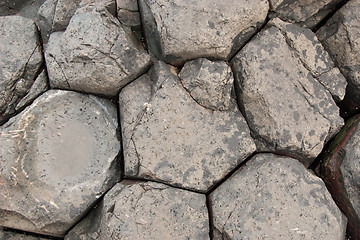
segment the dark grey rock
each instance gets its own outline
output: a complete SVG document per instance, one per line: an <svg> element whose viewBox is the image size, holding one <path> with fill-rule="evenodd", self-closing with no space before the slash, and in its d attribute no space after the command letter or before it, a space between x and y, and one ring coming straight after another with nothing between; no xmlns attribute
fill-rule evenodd
<svg viewBox="0 0 360 240"><path fill-rule="evenodd" d="M38 11L37 16L37 24L40 29L42 36L43 43L47 43L52 32L63 31L65 30L71 18L75 12L81 0L46 0L41 6Z"/></svg>
<svg viewBox="0 0 360 240"><path fill-rule="evenodd" d="M117 129L117 117L116 108L111 102L92 96L61 90L50 90L35 100L28 108L1 127L0 132L0 193L0 226L55 236L63 236L70 227L79 220L101 195L117 181L120 175L117 158L120 148Z"/></svg>
<svg viewBox="0 0 360 240"><path fill-rule="evenodd" d="M141 23L137 0L116 0L117 6L117 16L121 24L126 26L133 27L140 27Z"/></svg>
<svg viewBox="0 0 360 240"><path fill-rule="evenodd" d="M236 172L211 194L210 198L213 214L214 230L216 234L214 239L324 239L336 239L341 240L345 239L346 219L334 202L321 179L311 173L296 159L281 157L271 154L260 154L249 160L247 164Z"/></svg>
<svg viewBox="0 0 360 240"><path fill-rule="evenodd" d="M64 33L57 32L52 34L45 54L49 77L50 85L55 88L68 89L109 96L113 96L117 95L120 89L140 75L150 66L150 57L143 49L139 49L125 33L121 27L117 19L111 15L108 11L101 7L95 7L90 4L78 9L73 17Z"/></svg>
<svg viewBox="0 0 360 240"><path fill-rule="evenodd" d="M41 237L37 237L29 235L18 233L8 231L4 230L1 229L1 226L0 229L0 239L3 240L46 240L46 238Z"/></svg>
<svg viewBox="0 0 360 240"><path fill-rule="evenodd" d="M339 6L343 1L341 0L320 0L322 1L314 0L299 0L295 1L291 0L269 0L270 6L270 10L274 11L274 15L286 21L297 23L302 26L312 28L319 24L322 20Z"/></svg>
<svg viewBox="0 0 360 240"><path fill-rule="evenodd" d="M233 1L227 0L223 1L211 0L200 0L190 4L181 0L175 0L171 1L163 0L139 0L139 6L148 48L151 54L163 61L175 65L179 65L183 63L187 60L203 57L209 57L219 59L230 59L235 53L256 31L264 22L269 8L267 0L259 0L249 1L243 0Z"/></svg>
<svg viewBox="0 0 360 240"><path fill-rule="evenodd" d="M195 101L206 108L214 110L229 110L233 108L234 100L231 95L233 88L233 76L230 67L224 62L213 62L207 59L201 58L203 59L197 59L186 63L179 74L179 77L184 87Z"/></svg>
<svg viewBox="0 0 360 240"><path fill-rule="evenodd" d="M45 88L38 88L33 86L35 81L46 81L41 74L43 61L39 42L36 27L33 21L20 16L8 16L4 17L0 17L0 27L1 31L0 38L0 96L0 125L10 118L17 110L33 99L42 92ZM29 100L27 102L22 101L23 97Z"/></svg>
<svg viewBox="0 0 360 240"><path fill-rule="evenodd" d="M338 11L334 15L317 33L319 39L330 54L346 78L348 82L347 95L345 100L349 107L348 111L359 112L360 108L360 32L359 30L360 20L357 13L360 12L360 0L351 0Z"/></svg>
<svg viewBox="0 0 360 240"><path fill-rule="evenodd" d="M27 18L34 19L36 18L38 10L45 0L1 0L0 3L0 16L15 15L19 15Z"/></svg>
<svg viewBox="0 0 360 240"><path fill-rule="evenodd" d="M321 160L320 175L324 180L335 201L348 219L348 232L351 238L349 239L360 239L360 233L360 163L360 114L347 121L346 125L334 139L325 151L326 154L322 155Z"/></svg>
<svg viewBox="0 0 360 240"><path fill-rule="evenodd" d="M324 145L343 125L343 121L339 114L339 110L328 91L317 80L314 73L307 69L316 57L311 48L307 48L307 56L313 56L306 59L310 64L303 63L296 50L287 43L291 38L283 34L277 27L270 26L261 32L237 54L232 63L236 82L238 88L239 102L242 108L253 135L256 139L259 150L282 152L300 159L308 167L314 158L320 153ZM320 56L325 55L320 52ZM290 32L285 34L294 34Z"/></svg>
<svg viewBox="0 0 360 240"><path fill-rule="evenodd" d="M82 239L147 239L151 240L160 239L197 239L202 240L209 239L209 228L208 211L206 205L206 199L205 195L195 193L170 187L159 183L123 181L114 186L105 196L102 202L81 222L65 237L65 240Z"/></svg>
<svg viewBox="0 0 360 240"><path fill-rule="evenodd" d="M125 175L164 182L174 185L205 192L215 183L219 181L255 150L255 145L249 134L248 127L236 105L235 100L231 99L231 108L225 111L215 111L199 105L183 87L176 74L175 69L161 62L156 62L154 67L150 71L150 77L146 74L125 87L120 93L119 101L124 151ZM216 73L209 71L207 77L211 80ZM211 63L212 67L219 63ZM203 84L209 82L205 78ZM201 73L208 70L200 70Z"/></svg>

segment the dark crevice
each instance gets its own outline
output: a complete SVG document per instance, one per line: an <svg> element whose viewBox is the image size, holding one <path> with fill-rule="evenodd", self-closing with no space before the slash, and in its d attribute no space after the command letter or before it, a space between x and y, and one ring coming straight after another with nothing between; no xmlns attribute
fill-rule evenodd
<svg viewBox="0 0 360 240"><path fill-rule="evenodd" d="M217 183L210 187L206 193L206 196L210 196L212 193L213 192L228 179L229 179L231 175L232 175L237 171L246 165L247 162L257 154L259 153L257 152L253 152L252 154L248 156L248 157L232 170L224 177L219 181Z"/></svg>
<svg viewBox="0 0 360 240"><path fill-rule="evenodd" d="M233 62L232 61L241 50L250 42L254 39L256 35L264 29L270 20L269 13L268 14L264 22L251 36L248 40L244 42L240 48L236 51L234 53L229 59L227 62L229 63Z"/></svg>
<svg viewBox="0 0 360 240"><path fill-rule="evenodd" d="M65 238L61 237L56 237L48 235L41 234L25 231L4 227L2 229L4 233L9 232L9 233L20 234L32 237L39 238L49 239L56 240L62 240ZM15 238L18 239L23 239L21 238ZM1 231L1 226L0 229Z"/></svg>
<svg viewBox="0 0 360 240"><path fill-rule="evenodd" d="M144 182L153 182L163 184L168 186L174 188L182 190L188 191L199 194L205 194L204 192L194 189L189 188L185 188L181 186L176 184L172 184L158 180L142 178L143 177L133 176L126 176L122 179L125 180L135 181Z"/></svg>
<svg viewBox="0 0 360 240"><path fill-rule="evenodd" d="M122 129L120 117L120 105L118 101L116 104L115 103L117 109L118 127L118 132L120 144L121 148L118 155L118 162L120 169L120 182L123 178L124 180L125 174L124 175L125 170L124 152L124 147L125 147L123 143L122 133Z"/></svg>
<svg viewBox="0 0 360 240"><path fill-rule="evenodd" d="M210 196L206 196L206 205L208 210L209 224L209 234L210 240L214 240L214 226L213 215L211 201Z"/></svg>
<svg viewBox="0 0 360 240"><path fill-rule="evenodd" d="M337 4L333 11L332 11L317 24L312 28L312 31L315 32L326 24L326 23L338 10L346 4L349 0L345 0Z"/></svg>
<svg viewBox="0 0 360 240"><path fill-rule="evenodd" d="M139 33L140 41L142 44L146 52L147 51L149 54L148 47L146 39L145 29L143 17L141 11L140 5L139 1L141 0L137 0L136 2L137 2L139 12L140 20L140 28L138 32Z"/></svg>

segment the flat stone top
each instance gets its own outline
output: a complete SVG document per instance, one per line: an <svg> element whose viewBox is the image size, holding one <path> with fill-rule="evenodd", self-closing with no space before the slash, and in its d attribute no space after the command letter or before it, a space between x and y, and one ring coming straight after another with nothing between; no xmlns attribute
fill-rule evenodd
<svg viewBox="0 0 360 240"><path fill-rule="evenodd" d="M214 221L215 234L219 234L226 239L330 239L344 239L346 227L346 219L336 205L321 179L311 173L299 162L295 159L268 154L259 154L253 158L242 168L237 171L210 195Z"/></svg>
<svg viewBox="0 0 360 240"><path fill-rule="evenodd" d="M21 219L28 220L28 224L23 226L26 230L59 236L70 227L83 212L119 177L116 172L117 167L113 165L120 150L120 143L117 137L117 115L115 106L108 101L89 95L66 91L56 90L50 90L34 101L32 105L25 109L22 113L11 119L0 129L0 144L4 147L0 148L0 167L1 171L0 180L0 214L5 214L0 224L8 227L17 228L18 214L22 215ZM54 226L54 222L60 222L58 226ZM6 215L12 212L17 214Z"/></svg>

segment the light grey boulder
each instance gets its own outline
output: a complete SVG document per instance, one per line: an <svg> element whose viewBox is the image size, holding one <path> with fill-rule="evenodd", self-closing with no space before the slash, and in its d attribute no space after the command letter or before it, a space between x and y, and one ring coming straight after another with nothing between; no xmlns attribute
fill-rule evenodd
<svg viewBox="0 0 360 240"><path fill-rule="evenodd" d="M52 32L63 31L65 30L71 18L75 12L81 0L46 0L41 6L38 11L37 16L37 24L40 29L43 43L47 43Z"/></svg>
<svg viewBox="0 0 360 240"><path fill-rule="evenodd" d="M141 25L140 14L137 0L116 0L117 12L117 17L122 25L124 25L130 27L140 27Z"/></svg>
<svg viewBox="0 0 360 240"><path fill-rule="evenodd" d="M329 19L324 26L317 31L317 35L319 39L335 61L348 82L346 106L350 112L359 112L360 106L360 29L359 31L360 20L357 13L360 12L360 0L351 0L346 4Z"/></svg>
<svg viewBox="0 0 360 240"><path fill-rule="evenodd" d="M113 96L117 95L120 89L140 75L148 69L150 65L150 57L146 52L137 45L132 42L133 40L125 33L117 19L110 14L107 10L102 7L94 6L90 4L78 9L72 18L65 32L57 32L52 34L46 50L45 55L48 70L50 85L54 88L68 89L109 96Z"/></svg>
<svg viewBox="0 0 360 240"><path fill-rule="evenodd" d="M154 180L198 191L205 192L214 184L219 181L240 163L255 151L255 144L250 136L248 127L240 112L237 108L235 100L231 98L231 107L225 111L212 110L197 103L182 85L176 74L175 69L161 62L156 62L154 67L150 71L150 76L144 75L127 86L119 94L120 118L122 130L125 172L125 176ZM204 87L218 73L209 71L203 83ZM223 62L223 67L228 66ZM209 101L213 104L209 96Z"/></svg>
<svg viewBox="0 0 360 240"><path fill-rule="evenodd" d="M0 226L48 235L62 237L93 205L101 195L117 182L120 178L118 156L120 149L120 143L118 139L118 128L116 108L110 101L101 99L93 96L68 91L56 90L49 90L37 99L22 112L0 128L0 183Z"/></svg>
<svg viewBox="0 0 360 240"><path fill-rule="evenodd" d="M270 25L260 33L237 54L232 62L236 83L239 103L246 118L260 151L274 151L293 156L301 160L308 167L321 151L324 145L333 135L337 133L343 124L343 120L339 115L339 110L330 94L326 89L307 68L310 64L303 63L296 50L287 43L290 39L278 28ZM314 60L314 57L308 57L306 61ZM307 53L306 56L314 56L314 53ZM307 51L313 51L309 47Z"/></svg>
<svg viewBox="0 0 360 240"><path fill-rule="evenodd" d="M211 207L213 213L214 239L322 239L342 240L345 238L346 225L346 218L337 207L322 180L307 170L300 162L291 158L281 157L271 154L261 154L255 156L214 191L210 196Z"/></svg>
<svg viewBox="0 0 360 240"><path fill-rule="evenodd" d="M66 235L65 240L82 239L147 239L151 240L160 239L197 239L202 240L209 239L209 221L205 195L174 188L162 184L149 182L142 182L124 181L114 186L105 196L103 200L88 216Z"/></svg>
<svg viewBox="0 0 360 240"><path fill-rule="evenodd" d="M286 21L296 23L302 26L312 28L319 24L322 20L338 7L343 1L341 0L320 0L322 1L314 0L299 0L295 1L287 0L269 0L270 10L274 13L273 15L278 17Z"/></svg>
<svg viewBox="0 0 360 240"><path fill-rule="evenodd" d="M179 75L179 77L182 84L187 91L195 101L204 107L213 110L230 110L233 108L234 98L231 96L233 88L233 76L230 67L224 62L214 62L204 58L186 62Z"/></svg>
<svg viewBox="0 0 360 240"><path fill-rule="evenodd" d="M178 0L169 1L165 0L139 0L139 6L147 44L150 53L162 61L175 65L182 65L185 61L202 57L209 57L223 60L231 58L238 50L257 30L265 21L269 7L267 1L263 0L246 1L246 0L233 1L201 0L195 2Z"/></svg>
<svg viewBox="0 0 360 240"><path fill-rule="evenodd" d="M34 82L46 82L41 73L43 70L43 62L40 45L38 38L36 27L33 21L20 16L7 16L5 17L0 17L0 76L0 124L2 124L10 118L14 114L27 103L43 92L48 87L42 88L38 88L34 86ZM26 103L21 100L24 98L29 99Z"/></svg>

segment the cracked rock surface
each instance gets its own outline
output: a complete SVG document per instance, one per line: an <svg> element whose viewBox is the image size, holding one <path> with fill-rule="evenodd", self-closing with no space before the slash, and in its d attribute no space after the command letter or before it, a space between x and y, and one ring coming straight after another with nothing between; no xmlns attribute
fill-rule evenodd
<svg viewBox="0 0 360 240"><path fill-rule="evenodd" d="M47 240L46 238L31 236L33 235L29 235L18 233L16 233L9 231L2 230L0 227L0 239L3 240Z"/></svg>
<svg viewBox="0 0 360 240"><path fill-rule="evenodd" d="M327 140L337 133L343 124L343 120L339 115L339 110L329 92L317 79L318 75L330 70L334 67L331 60L316 39L314 34L293 25L284 23L276 19L267 28L262 31L237 54L232 62L239 95L239 101L259 150L269 150L294 156L302 161L305 166L309 166L322 149ZM298 42L303 38L302 45Z"/></svg>
<svg viewBox="0 0 360 240"><path fill-rule="evenodd" d="M334 140L328 148L325 156L322 156L322 161L320 173L341 210L342 210L349 220L348 231L354 240L360 238L360 194L360 131L360 115L357 115L348 121L340 133L336 136Z"/></svg>
<svg viewBox="0 0 360 240"><path fill-rule="evenodd" d="M41 74L43 61L36 28L34 22L26 18L19 16L8 16L4 17L0 17L0 89L0 124L2 124L10 118L15 113L47 89L47 80L44 74ZM28 100L23 100L25 98Z"/></svg>
<svg viewBox="0 0 360 240"><path fill-rule="evenodd" d="M338 6L343 0L300 0L296 1L288 0L269 0L270 8L271 11L274 11L274 15L286 21L297 23L302 26L310 28L314 27Z"/></svg>
<svg viewBox="0 0 360 240"><path fill-rule="evenodd" d="M117 19L112 16L107 10L101 7L89 5L83 7L78 9L72 18L65 32L56 32L51 35L45 55L51 87L75 90L83 92L99 94L107 96L115 96L121 88L141 74L147 69L150 63L150 57L145 51L137 48L121 27Z"/></svg>
<svg viewBox="0 0 360 240"><path fill-rule="evenodd" d="M0 170L0 225L2 226L55 236L63 236L68 229L92 206L97 198L114 184L119 178L117 158L120 148L120 144L117 138L117 119L116 108L108 101L94 96L59 90L50 90L37 99L34 103L17 116L13 118L2 127L0 133Z"/></svg>
<svg viewBox="0 0 360 240"><path fill-rule="evenodd" d="M346 218L337 207L321 179L305 169L303 165L294 159L282 157L270 154L261 154L251 158L244 167L236 172L210 195L214 225L214 239L325 239L343 240L346 228Z"/></svg>
<svg viewBox="0 0 360 240"><path fill-rule="evenodd" d="M227 111L215 111L198 104L184 88L176 74L171 71L171 67L161 62L156 62L150 72L150 76L146 75L136 80L121 91L119 99L124 151L125 175L155 180L204 192L228 173L255 150L255 145L249 134L248 127L236 105L235 100L228 95L226 100L232 104ZM208 81L212 81L218 74L214 68L217 64L221 73L228 72L228 66L224 63L214 63L208 62L213 69L205 65L200 65L199 73L205 73L199 85L203 88ZM210 96L207 101L215 105ZM225 82L223 87L227 87Z"/></svg>
<svg viewBox="0 0 360 240"><path fill-rule="evenodd" d="M187 60L203 57L208 57L220 59L229 59L256 31L264 22L267 15L268 8L268 2L264 0L256 0L252 1L242 0L235 1L199 0L195 2L178 0L140 0L139 5L141 12L147 43L150 53L159 59L165 62L177 65L183 63Z"/></svg>
<svg viewBox="0 0 360 240"><path fill-rule="evenodd" d="M197 239L202 240L209 239L208 211L206 207L206 199L205 195L174 188L162 184L149 182L142 182L124 181L114 186L105 196L102 202L78 225L65 237L66 240L79 239L176 239Z"/></svg>
<svg viewBox="0 0 360 240"><path fill-rule="evenodd" d="M359 112L360 106L360 31L359 27L360 23L360 19L358 13L360 10L360 0L352 0L346 4L330 18L322 28L318 30L317 34L319 39L335 61L346 78L348 83L346 104L350 106L348 111L353 112Z"/></svg>

